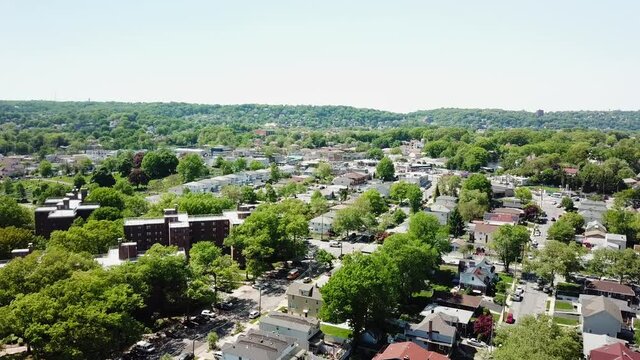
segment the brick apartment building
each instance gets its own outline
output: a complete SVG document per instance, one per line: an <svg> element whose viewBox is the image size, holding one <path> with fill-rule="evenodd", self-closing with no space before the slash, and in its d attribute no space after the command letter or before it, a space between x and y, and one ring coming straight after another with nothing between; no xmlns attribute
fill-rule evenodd
<svg viewBox="0 0 640 360"><path fill-rule="evenodd" d="M180 248L189 249L192 243L200 241L212 241L218 246L222 247L224 239L229 235L231 223L229 217L222 215L189 215L185 213L180 213L175 209L165 209L163 218L144 218L126 219L124 223L124 233L127 241L137 243L137 251L146 250L156 243L164 245L174 245Z"/></svg>
<svg viewBox="0 0 640 360"><path fill-rule="evenodd" d="M92 212L101 206L97 204L89 204L83 202L87 195L87 189L76 190L75 188L71 193L67 193L64 198L51 198L46 200L43 206L36 208L35 213L35 234L48 238L53 231L58 230L68 230L76 218L82 218L85 220L90 216Z"/></svg>

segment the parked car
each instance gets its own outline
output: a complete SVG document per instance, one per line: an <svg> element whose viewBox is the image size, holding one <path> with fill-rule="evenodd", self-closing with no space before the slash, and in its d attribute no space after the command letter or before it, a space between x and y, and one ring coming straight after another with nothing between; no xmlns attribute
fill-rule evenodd
<svg viewBox="0 0 640 360"><path fill-rule="evenodd" d="M224 301L216 305L219 309L226 310L231 310L234 306L235 305L233 301L231 300L226 300L228 301Z"/></svg>
<svg viewBox="0 0 640 360"><path fill-rule="evenodd" d="M515 291L515 294L520 295L522 295L524 292L524 287L519 285L519 287L518 285Z"/></svg>
<svg viewBox="0 0 640 360"><path fill-rule="evenodd" d="M514 301L519 302L523 300L523 298L522 294L519 294L517 293L513 295L511 299L513 300L511 301Z"/></svg>
<svg viewBox="0 0 640 360"><path fill-rule="evenodd" d="M251 312L250 310L249 317L250 319L254 319L259 317L260 316L260 312L256 310L252 310Z"/></svg>
<svg viewBox="0 0 640 360"><path fill-rule="evenodd" d="M555 222L556 220L555 216L554 218L553 216L551 219L552 222Z"/></svg>
<svg viewBox="0 0 640 360"><path fill-rule="evenodd" d="M303 283L310 283L312 281L311 277L307 277L303 278Z"/></svg>
<svg viewBox="0 0 640 360"><path fill-rule="evenodd" d="M214 358L219 360L223 358L223 353L220 351L214 351L213 356L214 354Z"/></svg>
<svg viewBox="0 0 640 360"><path fill-rule="evenodd" d="M180 360L193 360L195 358L193 353L184 353L180 355L175 359Z"/></svg>
<svg viewBox="0 0 640 360"><path fill-rule="evenodd" d="M329 242L329 246L332 247L341 247L341 242L340 242L336 240L333 240Z"/></svg>
<svg viewBox="0 0 640 360"><path fill-rule="evenodd" d="M470 345L476 347L487 347L487 345L485 343L478 340L474 338L471 338L466 340L466 342Z"/></svg>
<svg viewBox="0 0 640 360"><path fill-rule="evenodd" d="M207 309L203 310L202 309L201 315L208 318L213 318L215 317L215 313L211 310Z"/></svg>
<svg viewBox="0 0 640 360"><path fill-rule="evenodd" d="M299 269L294 269L290 271L289 272L287 276L288 281L289 280L293 280L297 279L300 275L301 273Z"/></svg>
<svg viewBox="0 0 640 360"><path fill-rule="evenodd" d="M252 285L252 288L257 289L265 289L267 287L267 283L261 282L257 282Z"/></svg>
<svg viewBox="0 0 640 360"><path fill-rule="evenodd" d="M553 292L553 287L552 289L551 285L547 284L543 286L543 292L547 294L552 294Z"/></svg>
<svg viewBox="0 0 640 360"><path fill-rule="evenodd" d="M134 350L141 353L149 354L155 352L155 348L152 344L147 341L141 340L143 341L138 341L134 346Z"/></svg>
<svg viewBox="0 0 640 360"><path fill-rule="evenodd" d="M515 323L515 319L512 313L508 313L506 321L506 323L510 324L514 324Z"/></svg>

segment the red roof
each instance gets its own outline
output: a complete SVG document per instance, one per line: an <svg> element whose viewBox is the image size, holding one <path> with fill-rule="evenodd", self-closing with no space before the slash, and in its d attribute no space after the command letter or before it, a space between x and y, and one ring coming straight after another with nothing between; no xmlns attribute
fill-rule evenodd
<svg viewBox="0 0 640 360"><path fill-rule="evenodd" d="M381 353L375 356L372 360L401 360L405 359L410 360L449 360L449 357L435 352L429 351L411 342L400 342L391 344Z"/></svg>
<svg viewBox="0 0 640 360"><path fill-rule="evenodd" d="M498 229L500 227L497 225L488 224L482 223L478 223L480 224L476 224L475 228L475 232L481 232L486 234L491 233L492 233Z"/></svg>
<svg viewBox="0 0 640 360"><path fill-rule="evenodd" d="M640 360L640 353L635 352L631 350L621 343L613 343L615 344L610 344L591 350L590 355L590 360Z"/></svg>
<svg viewBox="0 0 640 360"><path fill-rule="evenodd" d="M569 167L565 167L563 170L566 174L571 175L576 175L578 173L579 169L577 168Z"/></svg>
<svg viewBox="0 0 640 360"><path fill-rule="evenodd" d="M461 293L454 294L448 293L438 293L436 299L440 303L448 305L452 305L452 307L460 306L477 309L480 305L483 297L463 294Z"/></svg>

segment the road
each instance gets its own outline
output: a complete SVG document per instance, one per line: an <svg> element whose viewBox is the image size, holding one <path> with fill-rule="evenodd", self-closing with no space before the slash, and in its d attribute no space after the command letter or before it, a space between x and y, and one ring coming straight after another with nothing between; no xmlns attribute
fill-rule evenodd
<svg viewBox="0 0 640 360"><path fill-rule="evenodd" d="M351 243L347 241L342 241L342 249L339 247L331 247L329 241L313 240L309 240L309 244L311 249L323 249L327 251L333 255L337 258L341 254L350 254L356 251L361 251L366 248L377 249L378 244L374 243Z"/></svg>
<svg viewBox="0 0 640 360"><path fill-rule="evenodd" d="M546 310L546 306L547 294L544 293L535 289L536 283L532 282L527 282L523 285L525 289L524 293L523 300L519 302L512 302L509 312L512 312L516 322L525 315L543 314Z"/></svg>
<svg viewBox="0 0 640 360"><path fill-rule="evenodd" d="M551 196L547 193L544 193L542 197L534 194L533 199L542 209L546 213L549 220L546 224L538 224L537 226L540 231L540 235L531 237L539 243L539 248L544 248L547 239L548 230L553 223L551 220L553 218L557 219L565 212L563 208L558 208L553 204L554 202L559 203L561 200L561 198L556 198Z"/></svg>

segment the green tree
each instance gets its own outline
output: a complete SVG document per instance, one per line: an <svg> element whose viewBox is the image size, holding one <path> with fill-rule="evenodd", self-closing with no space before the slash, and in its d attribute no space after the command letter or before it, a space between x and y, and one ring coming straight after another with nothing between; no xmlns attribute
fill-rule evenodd
<svg viewBox="0 0 640 360"><path fill-rule="evenodd" d="M529 231L526 227L518 225L513 226L511 225L504 225L499 227L495 235L491 246L496 252L501 261L505 264L505 268L508 273L509 269L509 265L513 262L520 258L523 252L523 248L530 239L529 235Z"/></svg>
<svg viewBox="0 0 640 360"><path fill-rule="evenodd" d="M323 182L327 182L331 181L332 178L333 180L333 171L332 167L329 163L325 162L320 162L317 167L314 171L314 176L319 180Z"/></svg>
<svg viewBox="0 0 640 360"><path fill-rule="evenodd" d="M75 188L79 189L86 184L86 180L84 176L82 174L78 173L74 176L73 180L73 184Z"/></svg>
<svg viewBox="0 0 640 360"><path fill-rule="evenodd" d="M115 167L113 170L118 172L121 177L127 177L131 172L134 167L134 153L131 151L121 151L116 155L115 162ZM141 166L138 162L137 167Z"/></svg>
<svg viewBox="0 0 640 360"><path fill-rule="evenodd" d="M532 200L532 194L530 190L530 189L523 187L519 187L515 189L515 197L520 200L521 204L526 204Z"/></svg>
<svg viewBox="0 0 640 360"><path fill-rule="evenodd" d="M218 337L218 335L216 331L212 331L208 333L207 338L207 342L209 349L209 350L213 350L217 349Z"/></svg>
<svg viewBox="0 0 640 360"><path fill-rule="evenodd" d="M263 169L267 167L261 162L256 160L251 160L248 166L250 168L248 169L253 171Z"/></svg>
<svg viewBox="0 0 640 360"><path fill-rule="evenodd" d="M91 183L94 183L101 187L112 187L117 182L109 170L104 167L100 167L92 174L91 179Z"/></svg>
<svg viewBox="0 0 640 360"><path fill-rule="evenodd" d="M583 232L583 228L585 224L585 221L583 216L577 213L573 212L569 212L565 214L564 214L559 221L566 222L570 224L576 233L581 233Z"/></svg>
<svg viewBox="0 0 640 360"><path fill-rule="evenodd" d="M578 359L582 357L582 346L579 335L574 328L562 327L555 323L547 316L527 316L520 319L516 325L511 327L499 327L494 341L497 345L493 354L494 360L546 359L553 360Z"/></svg>
<svg viewBox="0 0 640 360"><path fill-rule="evenodd" d="M33 228L33 216L27 208L19 205L15 199L8 196L1 195L0 198L0 227L7 227L12 226L20 228Z"/></svg>
<svg viewBox="0 0 640 360"><path fill-rule="evenodd" d="M88 194L87 198L87 202L92 202L100 204L101 206L110 207L116 208L123 211L125 205L124 196L118 191L105 187L99 187L94 189Z"/></svg>
<svg viewBox="0 0 640 360"><path fill-rule="evenodd" d="M179 162L176 156L167 149L161 149L157 151L150 151L144 155L141 165L141 169L152 179L159 179L175 173Z"/></svg>
<svg viewBox="0 0 640 360"><path fill-rule="evenodd" d="M493 195L491 183L484 175L480 174L472 174L463 182L462 187L463 190L477 190L487 195L487 199L490 200L492 199L492 193Z"/></svg>
<svg viewBox="0 0 640 360"><path fill-rule="evenodd" d="M575 230L571 223L564 221L559 220L552 224L548 231L547 235L548 239L553 240L560 241L566 243L575 242Z"/></svg>
<svg viewBox="0 0 640 360"><path fill-rule="evenodd" d="M382 197L379 192L375 189L367 189L355 202L357 206L362 205L367 206L370 208L374 215L378 216L387 211L388 209L386 202Z"/></svg>
<svg viewBox="0 0 640 360"><path fill-rule="evenodd" d="M326 213L329 207L328 202L324 196L316 189L312 194L310 201L310 210L311 216L316 216Z"/></svg>
<svg viewBox="0 0 640 360"><path fill-rule="evenodd" d="M415 184L411 184L404 181L400 181L392 185L390 189L390 196L397 201L402 205L404 200L408 200L409 204L411 208L412 212L417 212L420 210L422 199L422 192L419 186Z"/></svg>
<svg viewBox="0 0 640 360"><path fill-rule="evenodd" d="M279 181L283 176L279 168L275 163L271 163L270 168L270 181L271 183L275 183Z"/></svg>
<svg viewBox="0 0 640 360"><path fill-rule="evenodd" d="M45 160L42 160L39 165L38 169L38 173L43 177L49 177L53 175L53 169L52 165L49 161Z"/></svg>
<svg viewBox="0 0 640 360"><path fill-rule="evenodd" d="M193 181L198 178L207 174L207 169L202 159L199 155L195 154L187 154L178 161L177 170L181 177L184 182L189 182Z"/></svg>
<svg viewBox="0 0 640 360"><path fill-rule="evenodd" d="M437 250L440 254L448 252L450 248L447 231L445 227L441 226L438 220L435 216L423 212L419 212L412 215L409 220L408 234L412 237L419 240Z"/></svg>
<svg viewBox="0 0 640 360"><path fill-rule="evenodd" d="M32 243L34 244L42 240L36 237L31 230L9 226L10 227L0 228L0 259L9 259L11 256L11 250L22 248L27 248L28 244Z"/></svg>
<svg viewBox="0 0 640 360"><path fill-rule="evenodd" d="M373 159L377 160L381 160L384 156L384 153L381 148L374 147L367 151L367 157Z"/></svg>
<svg viewBox="0 0 640 360"><path fill-rule="evenodd" d="M190 265L193 271L197 276L206 277L214 277L216 289L219 288L228 291L235 289L240 280L238 276L239 270L238 264L228 255L223 255L221 249L212 242L205 241L201 241L192 245L190 252Z"/></svg>
<svg viewBox="0 0 640 360"><path fill-rule="evenodd" d="M276 192L272 186L270 185L272 184L267 184L265 187L265 197L266 201L273 203L277 201L278 200L278 196Z"/></svg>
<svg viewBox="0 0 640 360"><path fill-rule="evenodd" d="M100 220L90 220L80 227L74 226L65 231L55 231L51 234L48 246L54 246L66 249L73 252L87 252L93 254L103 254L107 252L110 246L118 245L118 239L124 237L122 223L118 221Z"/></svg>
<svg viewBox="0 0 640 360"><path fill-rule="evenodd" d="M607 248L603 248L592 251L593 257L588 263L588 267L591 272L600 276L616 277L620 283L640 280L640 258L633 249L620 250Z"/></svg>
<svg viewBox="0 0 640 360"><path fill-rule="evenodd" d="M323 249L319 249L315 254L315 258L318 263L328 268L332 268L332 261L336 258L332 254L327 251Z"/></svg>
<svg viewBox="0 0 640 360"><path fill-rule="evenodd" d="M610 233L621 234L626 235L628 246L637 242L638 238L638 232L640 232L640 215L633 212L621 209L613 209L606 211L603 215L603 222Z"/></svg>
<svg viewBox="0 0 640 360"><path fill-rule="evenodd" d="M238 171L242 171L246 170L247 166L247 160L243 157L238 157L234 162L234 166L237 172Z"/></svg>
<svg viewBox="0 0 640 360"><path fill-rule="evenodd" d="M395 168L392 161L388 157L384 156L378 163L376 167L376 176L380 179L384 181L391 181L395 179Z"/></svg>
<svg viewBox="0 0 640 360"><path fill-rule="evenodd" d="M567 211L571 211L575 209L573 200L569 197L566 196L562 198L560 205Z"/></svg>
<svg viewBox="0 0 640 360"><path fill-rule="evenodd" d="M194 215L221 214L223 210L234 208L236 204L230 199L223 197L217 197L210 193L190 193L175 199L168 198L168 204L160 204L164 207L171 206L177 203L179 210Z"/></svg>
<svg viewBox="0 0 640 360"><path fill-rule="evenodd" d="M568 277L570 273L578 271L581 267L580 257L585 250L575 243L567 244L557 241L549 240L543 249L535 251L535 255L532 261L525 262L525 270L534 272L539 276L547 280L553 285L555 275L559 274Z"/></svg>
<svg viewBox="0 0 640 360"><path fill-rule="evenodd" d="M464 220L468 222L474 219L482 218L485 212L489 211L489 200L487 197L486 193L482 192L479 190L471 190L465 189L461 191L458 206L458 210Z"/></svg>
<svg viewBox="0 0 640 360"><path fill-rule="evenodd" d="M465 224L463 219L459 211L457 206L450 212L447 224L449 228L449 233L455 237L461 237L465 232Z"/></svg>

